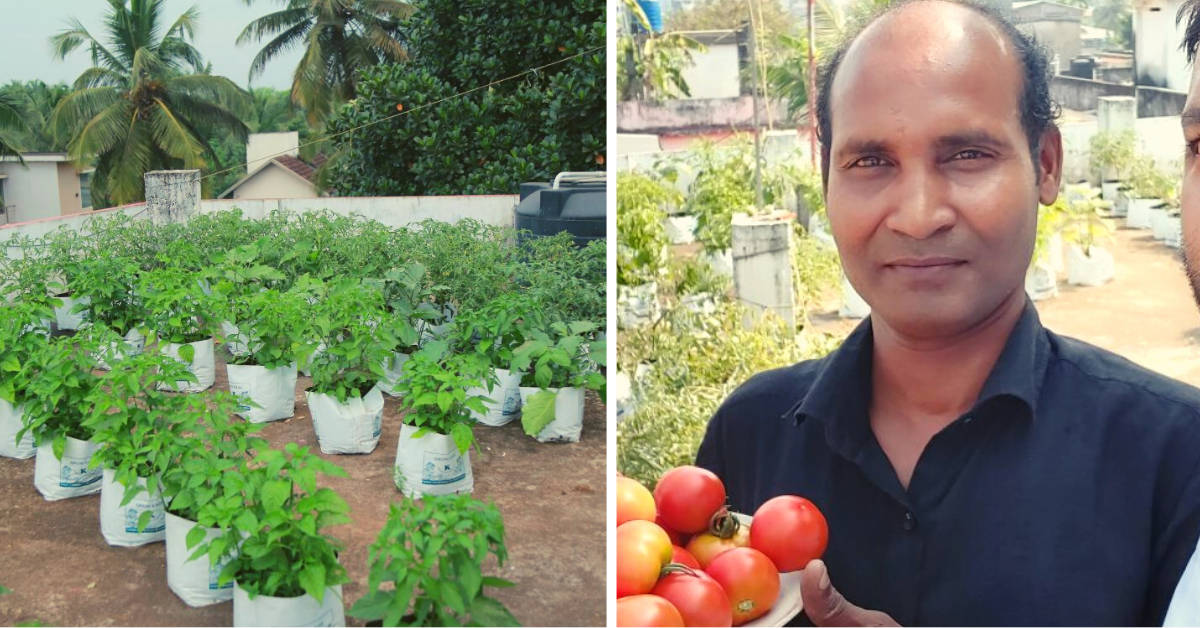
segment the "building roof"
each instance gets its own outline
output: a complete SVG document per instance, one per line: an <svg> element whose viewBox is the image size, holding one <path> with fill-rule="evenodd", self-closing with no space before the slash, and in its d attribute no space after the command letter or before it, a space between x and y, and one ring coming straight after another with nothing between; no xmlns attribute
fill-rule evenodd
<svg viewBox="0 0 1200 628"><path fill-rule="evenodd" d="M59 163L71 161L66 152L29 152L20 154L26 162L41 163ZM14 157L1 157L0 161L8 161L15 162L18 160Z"/></svg>
<svg viewBox="0 0 1200 628"><path fill-rule="evenodd" d="M1082 15L1085 11L1083 8L1051 1L1052 0L1033 0L1029 1L1012 2L1012 10L1016 12L1031 6L1042 4L1054 6L1077 11Z"/></svg>
<svg viewBox="0 0 1200 628"><path fill-rule="evenodd" d="M273 165L315 186L317 170L329 159L323 154L316 155L311 162L306 162L295 156L284 154L265 161L244 176L219 195L218 198L226 198L247 181L265 169Z"/></svg>

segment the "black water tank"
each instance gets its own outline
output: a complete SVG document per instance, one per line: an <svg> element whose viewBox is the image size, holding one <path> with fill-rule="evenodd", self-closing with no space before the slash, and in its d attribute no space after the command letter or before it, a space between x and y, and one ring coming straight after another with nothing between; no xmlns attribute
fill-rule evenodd
<svg viewBox="0 0 1200 628"><path fill-rule="evenodd" d="M1094 71L1096 66L1096 62L1095 58L1086 56L1080 56L1071 60L1070 65L1070 75L1081 78L1090 79L1094 79Z"/></svg>
<svg viewBox="0 0 1200 628"><path fill-rule="evenodd" d="M590 173L562 173L556 179L556 183L533 182L520 184L520 200L514 210L516 229L529 231L522 238L550 236L566 231L572 234L577 246L585 246L589 241L606 238L606 188L605 173L601 172Z"/></svg>

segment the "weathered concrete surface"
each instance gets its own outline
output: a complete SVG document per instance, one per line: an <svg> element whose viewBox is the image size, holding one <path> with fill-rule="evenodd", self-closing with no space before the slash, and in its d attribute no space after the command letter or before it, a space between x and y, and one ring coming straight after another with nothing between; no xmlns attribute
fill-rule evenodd
<svg viewBox="0 0 1200 628"><path fill-rule="evenodd" d="M148 208L147 216L156 224L185 223L198 212L201 197L200 170L184 170L182 171L154 171L145 173L145 194Z"/></svg>
<svg viewBox="0 0 1200 628"><path fill-rule="evenodd" d="M476 427L481 452L472 452L476 497L497 504L504 516L509 560L501 570L485 568L485 573L515 581L516 587L493 591L525 626L605 626L606 536L606 453L605 407L594 395L588 394L582 438L578 444L541 444L524 435L518 421L500 428ZM231 626L232 603L191 610L167 589L164 543L137 548L108 547L99 532L99 495L46 503L33 487L34 460L18 461L0 457L0 582L15 592L0 598L0 626L37 619L54 626ZM389 504L402 498L391 480L400 424L397 399L386 398L383 433L377 449L369 455L328 456L320 454L303 392L312 379L301 377L297 387L295 418L267 425L263 433L277 447L291 441L311 446L315 453L344 467L350 478L324 481L349 503L354 523L330 529L347 547L341 557L352 581L343 588L347 609L367 591L367 549L386 519ZM226 370L219 363L216 389L227 390ZM350 625L363 625L349 617Z"/></svg>

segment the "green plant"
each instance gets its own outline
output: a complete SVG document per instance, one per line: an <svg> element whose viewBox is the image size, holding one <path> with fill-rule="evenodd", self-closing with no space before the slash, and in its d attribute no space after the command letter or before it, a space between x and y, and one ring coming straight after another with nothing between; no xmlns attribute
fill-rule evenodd
<svg viewBox="0 0 1200 628"><path fill-rule="evenodd" d="M51 442L55 456L61 458L67 437L87 441L93 437L93 431L83 423L91 411L93 394L101 384L101 380L92 374L93 360L89 355L111 336L97 336L95 331L90 330L72 337L47 338L27 359L18 378L18 382L26 382L25 425L17 434L18 441L27 432L32 433L36 444Z"/></svg>
<svg viewBox="0 0 1200 628"><path fill-rule="evenodd" d="M1067 211L1059 225L1065 241L1079 244L1083 249L1085 256L1091 256L1091 248L1098 238L1107 236L1111 230L1101 217L1100 212L1111 205L1107 202L1099 199L1097 191L1086 186L1072 186L1069 190L1069 199L1067 203Z"/></svg>
<svg viewBox="0 0 1200 628"><path fill-rule="evenodd" d="M42 321L54 315L48 305L19 301L13 304L0 305L0 316L5 322L0 328L0 398L16 407L25 403L29 395L30 378L38 372L37 362L30 363L31 359L40 352L49 339L49 328L42 328Z"/></svg>
<svg viewBox="0 0 1200 628"><path fill-rule="evenodd" d="M617 74L617 90L618 100L646 100L669 99L691 94L683 73L693 63L692 52L706 52L706 47L682 33L670 32L659 35L652 33L648 19L641 7L633 0L623 0L622 4L635 18L643 32L636 34L623 34L617 38L617 56L620 69Z"/></svg>
<svg viewBox="0 0 1200 628"><path fill-rule="evenodd" d="M618 174L617 193L617 221L618 281L619 285L636 286L658 279L666 265L668 254L668 243L663 222L667 217L662 205L669 203L679 203L683 196L671 186L643 174L622 172Z"/></svg>
<svg viewBox="0 0 1200 628"><path fill-rule="evenodd" d="M439 306L452 305L461 311L481 307L496 296L516 289L513 279L517 267L516 250L511 244L517 234L510 228L491 226L472 219L465 219L453 224L432 220L423 221L417 225L414 245L407 253L426 267L428 274L427 280Z"/></svg>
<svg viewBox="0 0 1200 628"><path fill-rule="evenodd" d="M453 335L456 351L479 354L493 368L510 369L514 355L514 350L525 341L524 329L544 319L539 302L526 293L509 293L497 297L481 308L463 312L453 322Z"/></svg>
<svg viewBox="0 0 1200 628"><path fill-rule="evenodd" d="M753 184L755 171L753 155L745 141L740 141L729 148L718 152L711 142L702 143L695 155L698 162L697 175L691 186L687 203L689 211L697 216L696 236L707 252L716 253L727 250L732 246L732 216L738 212L752 212L755 200Z"/></svg>
<svg viewBox="0 0 1200 628"><path fill-rule="evenodd" d="M1132 129L1119 132L1105 132L1097 133L1091 137L1089 141L1091 171L1101 181L1106 181L1111 179L1122 180L1130 165L1136 160L1137 135Z"/></svg>
<svg viewBox="0 0 1200 628"><path fill-rule="evenodd" d="M313 307L312 327L318 340L325 344L325 349L314 356L311 368L313 383L311 391L332 396L343 403L349 398L365 395L384 375L381 365L392 353L399 343L388 327L379 323L385 318L383 295L379 290L348 280L328 285Z"/></svg>
<svg viewBox="0 0 1200 628"><path fill-rule="evenodd" d="M201 543L205 533L189 532L189 546L198 545L192 557L197 558L206 554L214 565L232 556L220 574L219 585L234 581L251 596L296 597L307 594L322 602L327 588L348 581L344 567L338 562L339 542L320 533L323 528L350 522L348 506L334 490L317 486L317 473L335 477L347 477L341 468L310 453L309 448L288 442L283 450L269 449L259 452L245 473L245 506L232 520L230 530L207 543Z"/></svg>
<svg viewBox="0 0 1200 628"><path fill-rule="evenodd" d="M1034 250L1032 258L1033 262L1044 261L1048 259L1048 249L1052 237L1056 234L1061 234L1063 226L1070 214L1067 198L1067 194L1060 194L1051 205L1039 205Z"/></svg>
<svg viewBox="0 0 1200 628"><path fill-rule="evenodd" d="M593 369L591 362L603 367L606 362L606 340L589 340L585 335L596 330L596 325L585 320L569 323L555 322L544 328L531 327L526 330L527 340L513 351L512 370L519 372L529 371L529 376L541 390L530 397L522 412L522 425L527 435L536 436L555 418L555 404L557 393L546 389L553 388L581 387L597 391L604 400L607 380L603 374Z"/></svg>
<svg viewBox="0 0 1200 628"><path fill-rule="evenodd" d="M800 225L796 225L792 235L793 241L793 280L797 307L807 315L808 311L820 306L822 298L830 291L839 288L842 276L842 267L836 248L806 233Z"/></svg>
<svg viewBox="0 0 1200 628"><path fill-rule="evenodd" d="M163 343L188 344L211 338L214 336L216 300L202 289L198 275L177 267L167 267L146 272L142 274L139 290L146 308L146 325L150 332L148 342L156 338ZM194 348L186 346L180 349L180 357L188 363L194 359Z"/></svg>
<svg viewBox="0 0 1200 628"><path fill-rule="evenodd" d="M295 361L303 361L311 351L308 327L312 318L308 291L296 287L285 292L279 289L286 277L282 273L258 261L261 249L268 245L265 238L251 245L236 248L225 253L218 265L206 272L213 279L214 314L233 323L237 328L235 342L246 350L229 356L229 363L244 365L257 365L273 368L286 366Z"/></svg>
<svg viewBox="0 0 1200 628"><path fill-rule="evenodd" d="M1178 176L1170 174L1167 170L1158 167L1152 158L1146 156L1142 156L1137 158L1129 169L1128 185L1134 198L1151 199L1162 199L1174 195L1177 186Z"/></svg>
<svg viewBox="0 0 1200 628"><path fill-rule="evenodd" d="M714 271L710 265L701 262L694 258L676 258L671 261L668 268L668 274L674 287L673 292L680 297L691 295L711 294L722 298L730 287L730 279Z"/></svg>
<svg viewBox="0 0 1200 628"><path fill-rule="evenodd" d="M410 354L418 348L422 333L432 322L441 318L442 313L430 302L434 292L444 288L440 286L425 287L424 283L426 275L426 269L424 265L416 262L388 270L382 280L368 279L364 281L366 285L378 288L382 293L387 314L383 324L389 327L398 342L398 351Z"/></svg>
<svg viewBox="0 0 1200 628"><path fill-rule="evenodd" d="M91 410L82 425L93 432L94 440L101 445L92 457L89 467L93 468L102 466L113 471L115 480L126 488L121 506L128 504L143 491L153 494L159 490L161 474L170 469L185 434L195 431L206 406L204 398L184 395L170 395L156 390L156 384L166 384L185 379L190 374L184 366L175 360L156 353L144 353L114 363L112 370L102 377L87 399ZM137 522L138 531L144 529L154 513L148 510L142 512ZM146 479L146 487L138 485L138 478Z"/></svg>
<svg viewBox="0 0 1200 628"><path fill-rule="evenodd" d="M467 495L425 496L421 501L406 499L390 505L388 519L368 551L368 591L351 609L351 615L366 621L382 620L382 626L518 626L517 620L499 601L486 595L486 587L512 587L509 581L483 574L483 562L490 555L495 557L499 568L507 559L504 524L500 511L494 504L486 504Z"/></svg>
<svg viewBox="0 0 1200 628"><path fill-rule="evenodd" d="M606 318L606 278L607 254L606 239L593 240L583 247L576 246L572 235L566 231L547 237L531 237L524 240L520 247L521 263L517 265L517 284L541 304L541 312L547 320L589 320L601 324Z"/></svg>
<svg viewBox="0 0 1200 628"><path fill-rule="evenodd" d="M451 436L460 453L466 453L475 441L472 427L475 422L470 412L486 413L483 396L467 396L468 389L482 387L488 375L489 363L476 354L460 354L450 351L448 339L428 343L404 365L405 378L397 385L402 395L401 406L405 411L403 417L405 424L419 428L412 438L418 438L429 432Z"/></svg>
<svg viewBox="0 0 1200 628"><path fill-rule="evenodd" d="M88 321L92 324L102 324L122 335L140 326L145 318L145 309L136 291L140 269L134 260L114 256L103 250L97 250L93 256L78 263L75 276L71 282L72 292L77 299L87 298L88 302L78 303L72 308L74 312L86 312Z"/></svg>

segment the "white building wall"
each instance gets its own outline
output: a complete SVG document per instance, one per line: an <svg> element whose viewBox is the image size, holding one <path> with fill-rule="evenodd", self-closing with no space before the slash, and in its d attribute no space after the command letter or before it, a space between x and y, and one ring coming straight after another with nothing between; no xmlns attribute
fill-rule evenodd
<svg viewBox="0 0 1200 628"><path fill-rule="evenodd" d="M733 43L708 46L706 52L696 52L692 53L694 64L682 72L690 92L690 99L737 98L740 94L740 87L737 45Z"/></svg>
<svg viewBox="0 0 1200 628"><path fill-rule="evenodd" d="M1185 54L1179 47L1186 24L1176 25L1175 17L1181 5L1181 0L1140 0L1134 4L1133 18L1135 67L1138 84L1148 84L1178 91L1188 91L1190 74Z"/></svg>
<svg viewBox="0 0 1200 628"><path fill-rule="evenodd" d="M62 214L56 162L35 162L27 161L24 167L19 162L0 162L0 172L8 176L4 181L5 204L8 208L10 223L20 222L58 216Z"/></svg>
<svg viewBox="0 0 1200 628"><path fill-rule="evenodd" d="M294 156L299 156L298 147L299 143L298 132L263 133L250 134L247 141L247 160L248 168L252 170L260 165L259 160L276 156L280 153L284 153Z"/></svg>
<svg viewBox="0 0 1200 628"><path fill-rule="evenodd" d="M316 189L310 184L276 164L270 163L254 174L233 192L233 198L238 199L272 199L295 198L312 198L317 196Z"/></svg>

